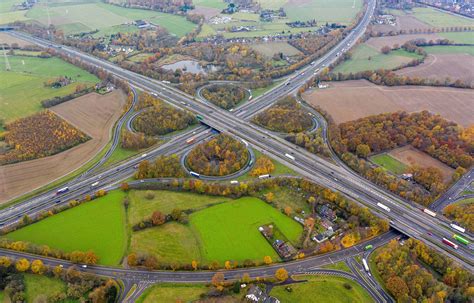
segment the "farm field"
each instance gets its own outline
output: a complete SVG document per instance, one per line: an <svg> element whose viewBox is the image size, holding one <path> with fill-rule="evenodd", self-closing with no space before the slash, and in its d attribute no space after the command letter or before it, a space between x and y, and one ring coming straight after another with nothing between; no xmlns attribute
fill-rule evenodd
<svg viewBox="0 0 474 303"><path fill-rule="evenodd" d="M24 40L13 37L5 33L1 32L0 33L0 43L5 43L9 45L10 45L14 43L18 44L18 46L23 47L31 44L29 44L29 43ZM1 12L0 15L1 17Z"/></svg>
<svg viewBox="0 0 474 303"><path fill-rule="evenodd" d="M358 284L354 281L340 277L326 276L294 276L299 280L307 280L307 282L282 286L274 286L269 294L276 297L283 303L308 303L325 302L340 303L373 302L372 297ZM285 290L285 286L290 286L292 289L292 293ZM344 288L344 284L349 284L351 289Z"/></svg>
<svg viewBox="0 0 474 303"><path fill-rule="evenodd" d="M414 59L422 58L422 56L402 50L401 49L392 51L386 55L383 54L376 49L366 44L361 44L353 51L351 59L344 62L337 66L334 70L335 73L343 73L356 72L368 70L374 70L383 68L386 69L392 69L409 62Z"/></svg>
<svg viewBox="0 0 474 303"><path fill-rule="evenodd" d="M308 103L319 106L330 114L334 119L336 123L340 123L353 120L371 115L387 112L394 112L404 110L408 112L414 112L425 110L438 114L447 119L466 127L474 123L474 93L470 90L464 89L418 86L419 87L407 86L390 87L382 86L378 86L364 80L357 80L355 81L331 82L328 89L320 90L315 90L304 94L304 98ZM450 106L446 106L446 100L450 100Z"/></svg>
<svg viewBox="0 0 474 303"><path fill-rule="evenodd" d="M474 47L453 46L443 47L427 47L425 49L429 54L422 64L412 67L407 67L394 72L397 74L412 77L419 77L437 80L444 82L448 77L450 81L461 80L465 83L473 85L474 83ZM467 54L462 52L472 52L473 54Z"/></svg>
<svg viewBox="0 0 474 303"><path fill-rule="evenodd" d="M83 32L90 32L95 30L99 30L99 35L109 35L115 32L114 27L126 24L132 21L142 19L165 28L171 33L180 37L191 31L196 26L184 18L185 17L148 10L125 8L98 2L80 4L74 3L57 4L53 6L37 5L26 14L27 18L48 25L48 12L51 19L51 23L64 30L66 34L75 34ZM123 30L120 26L117 30ZM134 29L128 28L129 31Z"/></svg>
<svg viewBox="0 0 474 303"><path fill-rule="evenodd" d="M410 146L406 146L391 150L388 154L392 157L408 166L417 165L423 167L434 167L438 168L442 172L443 178L446 183L450 181L454 170L445 164L423 152L420 151Z"/></svg>
<svg viewBox="0 0 474 303"><path fill-rule="evenodd" d="M379 51L385 46L394 47L396 44L400 46L407 42L411 40L418 39L424 39L427 41L440 39L444 38L436 34L408 34L404 35L391 36L379 37L373 37L368 40L364 43L374 48Z"/></svg>
<svg viewBox="0 0 474 303"><path fill-rule="evenodd" d="M199 299L201 294L205 294L208 290L206 286L202 284L182 284L162 283L160 284L156 284L149 288L138 298L137 303L151 303L160 302L165 303L188 302L192 302Z"/></svg>
<svg viewBox="0 0 474 303"><path fill-rule="evenodd" d="M370 160L376 164L382 167L395 174L399 175L405 172L406 168L406 165L389 155L389 154L384 153L382 154L375 155L371 157L370 156Z"/></svg>
<svg viewBox="0 0 474 303"><path fill-rule="evenodd" d="M14 240L28 241L40 245L47 245L68 252L79 250L85 251L92 250L99 256L99 264L106 265L118 265L126 248L127 238L124 224L125 220L125 212L123 206L124 193L120 191L114 191L105 196L79 206L68 210L8 234L4 237Z"/></svg>
<svg viewBox="0 0 474 303"><path fill-rule="evenodd" d="M474 26L474 21L467 18L460 17L456 16L436 10L432 8L415 7L413 10L413 14L416 18L425 23L431 26L436 27L442 27L465 26Z"/></svg>
<svg viewBox="0 0 474 303"><path fill-rule="evenodd" d="M470 54L468 55L474 56L474 46L431 46L429 47L424 47L425 51L426 51L430 54ZM469 63L474 64L472 61L472 56L471 58L467 63ZM464 60L460 60L458 61L462 61Z"/></svg>
<svg viewBox="0 0 474 303"><path fill-rule="evenodd" d="M216 260L222 263L227 260L236 260L241 262L246 259L261 260L267 255L271 256L274 260L278 260L278 255L259 232L258 227L264 224L273 222L285 235L292 243L297 243L302 231L302 227L298 223L259 199L251 197L245 197L234 201L210 207L190 215L190 226L196 234L202 249L201 253L204 260L212 261Z"/></svg>
<svg viewBox="0 0 474 303"><path fill-rule="evenodd" d="M74 92L77 86L81 84L91 86L100 81L97 77L81 69L58 58L43 58L19 56L8 56L11 67L11 71L6 72L4 64L0 64L0 91L3 91L0 95L0 118L8 122L18 118L27 116L39 111L43 108L40 101L58 96L63 96ZM44 81L64 75L71 77L75 82L61 88L50 88L44 86Z"/></svg>
<svg viewBox="0 0 474 303"><path fill-rule="evenodd" d="M287 14L288 18L291 20L300 20L305 21L315 19L319 24L330 23L336 23L349 24L355 17L362 7L362 0L315 0L311 1L307 0L290 0L283 6Z"/></svg>
<svg viewBox="0 0 474 303"><path fill-rule="evenodd" d="M49 109L70 123L90 136L92 139L75 147L55 155L39 159L3 166L0 172L0 203L5 202L17 196L38 188L67 174L79 168L90 160L107 145L110 139L110 130L121 114L122 107L125 102L125 95L117 90L113 92L105 95L92 93L61 104Z"/></svg>
<svg viewBox="0 0 474 303"><path fill-rule="evenodd" d="M474 33L472 32L451 32L447 33L440 33L440 35L444 38L448 39L456 43L469 44L474 44Z"/></svg>
<svg viewBox="0 0 474 303"><path fill-rule="evenodd" d="M266 43L262 43L252 44L251 46L255 51L259 52L267 57L271 58L274 55L281 52L282 53L287 56L292 56L301 54L301 52L297 49L286 42L268 42Z"/></svg>
<svg viewBox="0 0 474 303"><path fill-rule="evenodd" d="M151 216L152 212L157 210L167 214L171 213L173 209L178 208L183 210L190 209L199 210L214 204L228 202L232 200L232 199L224 197L200 195L195 193L179 192L161 190L151 191L155 194L153 199L147 199L145 196L147 195L147 191L139 190L133 190L129 192L130 204L128 211L129 224L134 225L144 218Z"/></svg>
<svg viewBox="0 0 474 303"><path fill-rule="evenodd" d="M24 274L25 288L25 292L26 302L36 302L35 299L42 295L51 296L57 293L61 293L66 291L66 284L62 281L58 279L48 277L40 275L32 274Z"/></svg>
<svg viewBox="0 0 474 303"><path fill-rule="evenodd" d="M408 17L417 20L420 24L425 24L424 28L431 27L439 27L437 28L445 27L468 26L474 26L474 21L470 20L466 18L459 16L455 16L451 14L442 12L433 8L425 7L416 7L409 11L396 10L394 9L388 10L389 13L399 17L403 23L404 19ZM403 24L401 29L411 29L420 28L422 27L415 27L411 26L406 28L404 28L403 28Z"/></svg>

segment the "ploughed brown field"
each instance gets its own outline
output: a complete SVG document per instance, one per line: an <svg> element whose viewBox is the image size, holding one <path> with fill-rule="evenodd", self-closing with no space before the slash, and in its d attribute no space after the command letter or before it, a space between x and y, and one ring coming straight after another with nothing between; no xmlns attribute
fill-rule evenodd
<svg viewBox="0 0 474 303"><path fill-rule="evenodd" d="M366 43L375 48L381 50L385 46L393 47L396 43L399 47L400 46L409 41L417 39L424 39L428 41L432 40L435 41L443 38L436 34L406 34L404 35L378 37L370 38Z"/></svg>
<svg viewBox="0 0 474 303"><path fill-rule="evenodd" d="M397 148L390 151L389 154L390 155L399 161L407 165L408 166L417 165L421 167L435 167L439 169L442 173L444 182L446 183L450 181L454 170L450 167L436 159L425 153L416 149L409 145L403 147Z"/></svg>
<svg viewBox="0 0 474 303"><path fill-rule="evenodd" d="M403 75L411 77L416 77L432 79L443 81L448 77L453 81L459 79L469 84L474 84L474 57L468 54L429 54L423 63L414 67L407 67L395 72L399 75Z"/></svg>
<svg viewBox="0 0 474 303"><path fill-rule="evenodd" d="M330 82L328 89L317 89L306 93L302 96L308 103L320 107L331 115L337 124L380 113L401 111L414 112L425 110L438 114L447 119L466 127L474 123L474 90L438 87L420 86L402 86L394 87L378 86L365 80L357 80L353 81Z"/></svg>
<svg viewBox="0 0 474 303"><path fill-rule="evenodd" d="M50 109L68 122L89 135L92 139L71 149L49 157L8 165L0 166L0 204L8 201L19 195L26 193L45 185L79 168L94 157L101 150L102 150L111 138L111 129L122 113L122 108L125 103L126 96L121 91L117 90L105 95L101 95L94 93L89 94L61 104L51 108Z"/></svg>
<svg viewBox="0 0 474 303"><path fill-rule="evenodd" d="M5 43L9 45L16 43L21 47L28 46L26 45L31 45L31 43L29 43L24 40L18 39L9 35L5 33L0 32L0 43Z"/></svg>

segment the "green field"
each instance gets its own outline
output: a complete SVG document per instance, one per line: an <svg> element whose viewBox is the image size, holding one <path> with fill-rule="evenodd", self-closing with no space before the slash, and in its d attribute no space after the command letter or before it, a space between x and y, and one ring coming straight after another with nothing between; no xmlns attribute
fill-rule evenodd
<svg viewBox="0 0 474 303"><path fill-rule="evenodd" d="M430 8L415 7L412 11L414 16L421 21L430 25L434 27L443 27L466 26L474 26L474 21L471 19L446 13Z"/></svg>
<svg viewBox="0 0 474 303"><path fill-rule="evenodd" d="M438 34L444 38L451 40L455 43L470 44L474 44L474 33L472 32L451 32L447 33L440 33Z"/></svg>
<svg viewBox="0 0 474 303"><path fill-rule="evenodd" d="M35 299L42 295L48 297L58 293L64 293L66 290L66 284L61 280L44 276L32 274L24 274L25 288L25 292L26 302L35 302Z"/></svg>
<svg viewBox="0 0 474 303"><path fill-rule="evenodd" d="M0 105L1 109L0 114L0 118L9 121L21 117L30 115L42 109L40 101L58 96L63 96L74 92L77 85L81 84L92 85L100 81L97 77L73 65L63 61L58 58L43 58L19 56L9 56L8 58L11 66L11 70L7 72L4 63L0 64ZM49 79L66 75L73 78L74 82L62 88L56 89L44 86L44 82Z"/></svg>
<svg viewBox="0 0 474 303"><path fill-rule="evenodd" d="M193 232L189 226L173 222L171 222L161 226L150 228L137 232L132 233L130 244L130 252L154 254L161 263L170 264L174 263L183 264L190 264L194 260L202 263L199 244Z"/></svg>
<svg viewBox="0 0 474 303"><path fill-rule="evenodd" d="M211 8L222 9L228 6L227 5L223 0L194 0L193 3L195 6L199 6Z"/></svg>
<svg viewBox="0 0 474 303"><path fill-rule="evenodd" d="M149 288L138 298L137 303L153 303L157 302L166 303L187 302L191 302L199 299L201 294L205 294L208 290L206 286L202 284L183 284L161 283L162 284L157 284Z"/></svg>
<svg viewBox="0 0 474 303"><path fill-rule="evenodd" d="M406 165L394 158L389 155L389 154L384 153L382 154L375 155L371 157L370 156L370 160L376 164L382 167L383 167L393 173L398 175L404 173L406 169Z"/></svg>
<svg viewBox="0 0 474 303"><path fill-rule="evenodd" d="M178 208L182 210L191 209L198 210L217 203L221 203L231 201L230 198L215 196L209 196L192 193L167 191L152 191L155 195L154 199L149 200L145 197L147 191L141 191L133 190L129 192L130 204L128 211L128 219L131 225L133 225L145 218L150 217L153 212L157 210L162 212L165 214L169 214L173 209Z"/></svg>
<svg viewBox="0 0 474 303"><path fill-rule="evenodd" d="M431 46L429 47L424 47L425 51L430 54L468 54L474 56L474 46Z"/></svg>
<svg viewBox="0 0 474 303"><path fill-rule="evenodd" d="M193 30L195 25L181 16L148 10L125 8L98 2L90 3L66 3L54 5L37 5L26 14L27 18L40 22L44 24L48 24L48 13L52 24L55 24L67 34L74 34L84 32L90 32L96 30L100 30L95 36L104 36L119 32L124 32L137 31L138 29L134 27L126 25L132 21L141 19L166 28L170 33L180 37Z"/></svg>
<svg viewBox="0 0 474 303"><path fill-rule="evenodd" d="M374 48L366 44L360 44L352 53L352 58L335 67L333 72L337 73L339 72L344 73L364 71L368 70L387 69L393 69L414 59L422 58L422 56L399 49L392 51L388 54L384 55Z"/></svg>
<svg viewBox="0 0 474 303"><path fill-rule="evenodd" d="M315 19L320 25L327 23L325 22L334 23L349 24L355 17L362 7L362 0L314 0L312 1L304 1L304 3L288 3L283 6L287 13L287 17L291 20L300 20L305 21Z"/></svg>
<svg viewBox="0 0 474 303"><path fill-rule="evenodd" d="M84 204L25 227L6 235L6 237L15 240L22 240L42 245L44 244L68 252L76 250L86 251L91 250L95 252L99 257L99 263L105 265L115 265L119 264L127 244L127 235L125 225L125 212L122 204L124 193L120 191L115 191L110 193L106 196Z"/></svg>
<svg viewBox="0 0 474 303"><path fill-rule="evenodd" d="M259 226L273 222L285 235L292 243L297 243L302 232L302 226L293 220L259 199L251 197L245 197L234 201L210 207L190 215L190 226L197 236L201 247L201 253L204 260L212 261L216 260L222 263L227 260L233 260L242 261L246 259L261 260L267 255L271 256L274 260L278 259L277 254L260 233L258 229Z"/></svg>
<svg viewBox="0 0 474 303"><path fill-rule="evenodd" d="M358 284L355 281L339 277L327 276L298 276L299 280L307 280L307 282L301 283L291 284L292 292L289 292L285 290L286 285L273 287L269 295L275 296L283 303L301 303L323 302L340 303L359 303L373 302L372 297ZM344 284L348 284L353 287L349 290L344 287Z"/></svg>

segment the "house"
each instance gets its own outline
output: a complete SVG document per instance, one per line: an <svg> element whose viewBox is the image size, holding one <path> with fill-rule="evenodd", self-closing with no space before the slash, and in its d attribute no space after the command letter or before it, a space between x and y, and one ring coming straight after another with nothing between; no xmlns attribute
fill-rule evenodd
<svg viewBox="0 0 474 303"><path fill-rule="evenodd" d="M147 22L143 20L136 20L135 23L136 26L141 29L150 27L150 24Z"/></svg>
<svg viewBox="0 0 474 303"><path fill-rule="evenodd" d="M266 294L260 287L253 285L249 288L249 289L245 298L248 302L269 303L279 303L281 302L277 299Z"/></svg>
<svg viewBox="0 0 474 303"><path fill-rule="evenodd" d="M325 218L331 221L335 221L337 218L337 217L335 213L328 205L329 204L325 204L323 205L318 205L317 207L317 211L321 217Z"/></svg>

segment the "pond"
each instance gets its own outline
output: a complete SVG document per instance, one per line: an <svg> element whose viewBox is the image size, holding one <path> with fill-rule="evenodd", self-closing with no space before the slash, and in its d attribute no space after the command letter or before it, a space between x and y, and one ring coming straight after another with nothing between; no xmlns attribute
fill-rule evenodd
<svg viewBox="0 0 474 303"><path fill-rule="evenodd" d="M170 64L160 66L164 69L169 70L175 70L180 69L186 72L197 74L199 73L206 74L209 72L213 72L218 71L219 67L210 64L206 66L203 67L198 61L190 60L183 60Z"/></svg>

